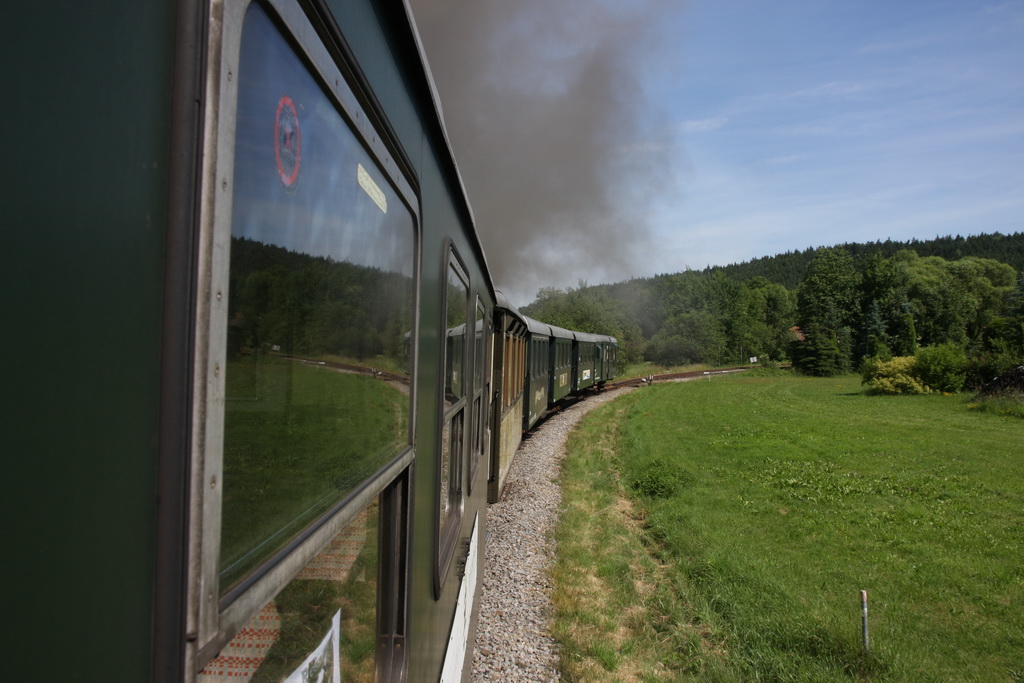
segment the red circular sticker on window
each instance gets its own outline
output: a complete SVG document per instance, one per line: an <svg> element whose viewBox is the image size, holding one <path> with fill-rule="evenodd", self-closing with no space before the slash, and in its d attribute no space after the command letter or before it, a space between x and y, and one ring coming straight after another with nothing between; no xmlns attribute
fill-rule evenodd
<svg viewBox="0 0 1024 683"><path fill-rule="evenodd" d="M277 167L281 181L287 187L291 187L296 181L299 171L301 156L301 144L298 114L294 103L290 97L284 95L279 101L277 109L275 124L275 151Z"/></svg>

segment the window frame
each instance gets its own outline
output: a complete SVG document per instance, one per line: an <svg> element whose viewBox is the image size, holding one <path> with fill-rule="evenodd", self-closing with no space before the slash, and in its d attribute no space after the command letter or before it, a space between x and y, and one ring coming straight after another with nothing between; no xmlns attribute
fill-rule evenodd
<svg viewBox="0 0 1024 683"><path fill-rule="evenodd" d="M478 292L475 298L474 310L476 315L474 323L475 331L474 366L473 419L474 424L471 436L470 459L467 486L467 492L471 496L479 468L480 458L486 450L489 441L490 405L489 395L493 379L493 339L492 320Z"/></svg>
<svg viewBox="0 0 1024 683"><path fill-rule="evenodd" d="M447 343L449 292L449 271L454 270L465 286L464 337L461 355L462 393L451 405L447 405L445 394L449 379L443 375L439 384L438 408L439 428L436 443L434 525L435 536L434 587L434 599L440 598L457 547L468 488L466 481L467 463L467 435L472 429L471 401L473 394L473 376L469 371L468 359L474 354L473 337L470 333L470 321L475 320L472 308L472 282L465 264L451 238L446 238L441 282L442 294L440 298L439 325L439 367L444 375L448 368L448 347ZM448 514L443 523L441 519L443 460L446 456L444 438L445 429L449 432L449 450L447 499L449 504ZM459 419L459 430L453 428ZM459 438L455 445L456 430Z"/></svg>
<svg viewBox="0 0 1024 683"><path fill-rule="evenodd" d="M204 121L202 188L198 253L191 472L191 499L189 513L187 631L186 671L197 672L226 646L238 631L330 541L375 500L389 501L389 490L408 477L416 449L416 364L419 330L419 309L422 245L419 189L406 173L400 147L389 132L375 127L377 108L352 75L359 69L327 45L342 38L319 33L297 0L226 0L211 6ZM293 48L346 125L384 174L412 219L412 347L410 354L410 394L407 444L394 457L323 514L237 586L221 596L219 583L227 333L228 289L238 95L238 77L244 19L251 4L260 4ZM381 527L406 528L409 520L382 519ZM395 543L408 543L407 534L388 534ZM391 601L404 620L409 610L397 602ZM408 516L408 504L388 506ZM406 555L397 566L408 562L406 549L390 548ZM387 552L382 534L380 552Z"/></svg>

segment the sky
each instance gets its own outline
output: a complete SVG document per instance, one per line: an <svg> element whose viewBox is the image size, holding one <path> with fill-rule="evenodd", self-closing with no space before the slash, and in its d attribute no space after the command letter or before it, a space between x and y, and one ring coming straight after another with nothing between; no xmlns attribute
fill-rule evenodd
<svg viewBox="0 0 1024 683"><path fill-rule="evenodd" d="M516 0L411 0L451 139L496 284L523 306L544 286L565 288L741 262L789 251L841 243L1024 231L1024 1L728 0Z"/></svg>

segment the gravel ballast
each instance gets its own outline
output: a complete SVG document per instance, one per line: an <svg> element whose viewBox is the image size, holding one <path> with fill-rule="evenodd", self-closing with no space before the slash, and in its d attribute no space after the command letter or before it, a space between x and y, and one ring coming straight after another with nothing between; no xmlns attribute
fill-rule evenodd
<svg viewBox="0 0 1024 683"><path fill-rule="evenodd" d="M554 560L555 544L551 536L558 517L561 494L559 483L561 461L564 456L566 438L573 427L586 413L627 390L608 390L569 407L551 417L525 440L516 454L503 498L488 509L488 536L485 549L485 568L472 675L472 681L559 681L559 656L556 644L550 632L550 619L552 615L550 568Z"/></svg>

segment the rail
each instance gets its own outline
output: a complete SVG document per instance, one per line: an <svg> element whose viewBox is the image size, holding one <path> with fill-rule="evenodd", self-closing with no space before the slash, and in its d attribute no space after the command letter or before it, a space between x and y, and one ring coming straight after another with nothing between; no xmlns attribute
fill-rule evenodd
<svg viewBox="0 0 1024 683"><path fill-rule="evenodd" d="M718 374L728 374L753 369L754 366L747 365L724 368L717 368L709 370L699 370L651 375L645 377L631 378L605 384L605 389L618 388L633 386L646 386L656 382L675 381L706 377Z"/></svg>

